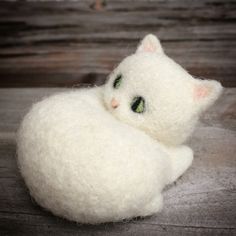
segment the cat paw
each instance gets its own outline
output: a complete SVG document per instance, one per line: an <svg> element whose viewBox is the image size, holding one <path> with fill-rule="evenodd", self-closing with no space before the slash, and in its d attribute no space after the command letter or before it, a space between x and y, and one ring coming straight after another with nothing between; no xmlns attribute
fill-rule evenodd
<svg viewBox="0 0 236 236"><path fill-rule="evenodd" d="M169 184L175 181L191 166L193 159L193 150L186 146L182 146L178 148L177 148L170 153L170 160L171 168Z"/></svg>

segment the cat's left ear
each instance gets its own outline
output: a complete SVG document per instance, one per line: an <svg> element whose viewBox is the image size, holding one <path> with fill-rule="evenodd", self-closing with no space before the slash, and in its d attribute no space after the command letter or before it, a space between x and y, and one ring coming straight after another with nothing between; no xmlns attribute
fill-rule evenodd
<svg viewBox="0 0 236 236"><path fill-rule="evenodd" d="M164 53L163 49L159 40L156 36L152 34L149 34L145 36L139 45L136 51L136 53L144 52L157 53Z"/></svg>
<svg viewBox="0 0 236 236"><path fill-rule="evenodd" d="M202 111L206 109L212 105L219 97L221 94L223 90L223 89L222 85L218 82L213 80L202 80L196 79L194 83L193 92L193 96L196 106L197 107L198 107L200 111Z"/></svg>

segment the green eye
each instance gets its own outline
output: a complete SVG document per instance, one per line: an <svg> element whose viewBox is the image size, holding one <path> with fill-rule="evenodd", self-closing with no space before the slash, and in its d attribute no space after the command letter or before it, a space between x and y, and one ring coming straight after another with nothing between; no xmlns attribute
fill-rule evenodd
<svg viewBox="0 0 236 236"><path fill-rule="evenodd" d="M145 101L143 97L139 96L135 97L134 98L132 101L131 106L132 111L136 112L137 113L143 113L145 110Z"/></svg>
<svg viewBox="0 0 236 236"><path fill-rule="evenodd" d="M116 90L117 89L120 87L122 80L122 75L120 75L122 74L118 75L114 81L113 86Z"/></svg>

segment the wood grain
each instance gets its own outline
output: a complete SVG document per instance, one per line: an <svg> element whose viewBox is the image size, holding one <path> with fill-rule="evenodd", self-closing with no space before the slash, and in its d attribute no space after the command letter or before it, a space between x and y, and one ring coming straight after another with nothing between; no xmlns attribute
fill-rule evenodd
<svg viewBox="0 0 236 236"><path fill-rule="evenodd" d="M16 159L15 133L23 116L28 110L32 104L44 97L68 89L10 89L0 89L0 235L99 235L154 235L236 235L236 161L235 157L236 149L236 88L226 89L217 104L208 111L202 118L194 134L188 143L195 150L195 158L192 167L174 184L166 188L164 192L165 205L162 212L152 217L141 219L136 219L128 222L105 224L97 226L80 225L54 216L41 208L31 199L17 168Z"/></svg>
<svg viewBox="0 0 236 236"><path fill-rule="evenodd" d="M134 52L139 40L146 34L151 32L157 35L162 41L167 54L172 57L195 76L219 80L226 86L236 86L235 74L236 70L235 64L236 58L236 29L235 25L236 2L229 0L183 0L149 1L143 0L133 1L129 0L125 1L112 0L108 1L83 1L18 1L14 2L0 1L0 87L48 87L63 86L70 87L76 84L86 83L102 84L110 71L126 56Z"/></svg>

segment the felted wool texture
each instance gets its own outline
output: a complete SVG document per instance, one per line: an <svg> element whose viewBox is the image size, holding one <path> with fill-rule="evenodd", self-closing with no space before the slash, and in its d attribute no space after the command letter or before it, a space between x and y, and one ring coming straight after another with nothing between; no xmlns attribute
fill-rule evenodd
<svg viewBox="0 0 236 236"><path fill-rule="evenodd" d="M174 181L185 172L192 162L193 153L190 148L182 144L191 134L200 114L210 106L220 95L222 88L218 82L214 81L195 79L165 54L158 39L153 35L147 35L138 47L136 53L124 59L116 69L109 76L107 82L104 86L76 90L51 96L34 105L24 119L19 129L17 139L18 164L23 177L34 199L43 207L49 210L54 214L77 222L95 224L106 222L113 222L140 216L152 215L162 209L163 201L161 192L166 185ZM134 112L131 108L133 97L141 96L145 101L145 110L141 113ZM121 75L122 79L117 89L114 88L114 80Z"/></svg>

